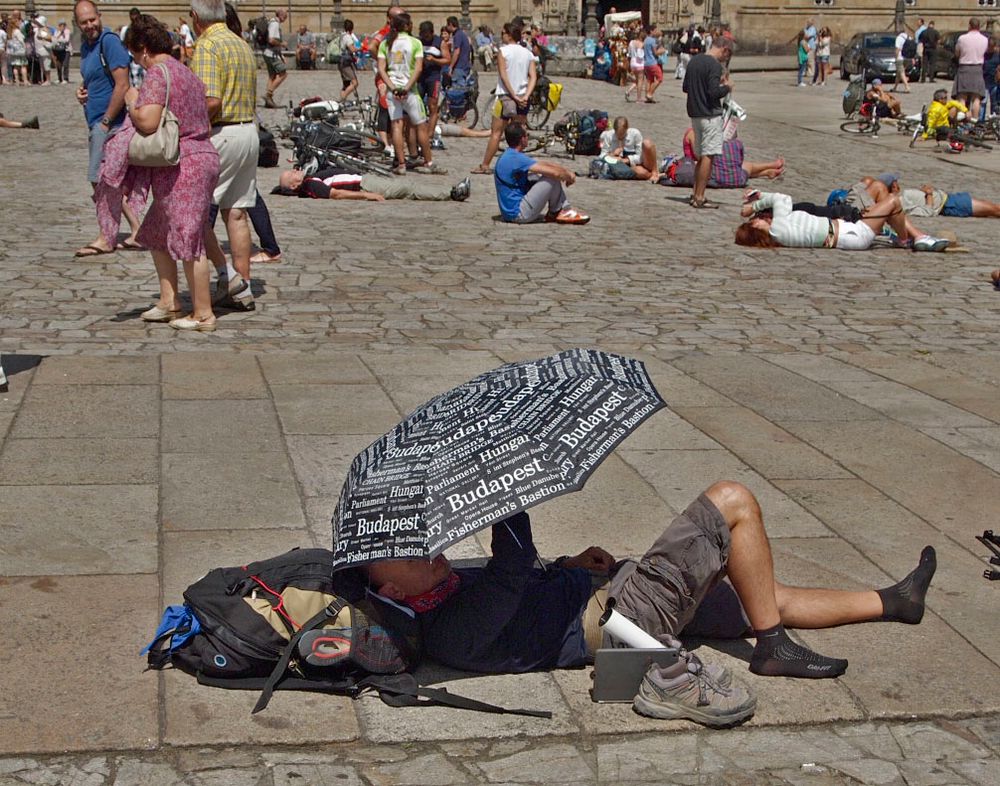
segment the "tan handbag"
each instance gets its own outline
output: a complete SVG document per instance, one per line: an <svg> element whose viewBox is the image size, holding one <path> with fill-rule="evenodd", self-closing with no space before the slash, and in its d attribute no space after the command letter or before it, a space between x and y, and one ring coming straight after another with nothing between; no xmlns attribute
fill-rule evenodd
<svg viewBox="0 0 1000 786"><path fill-rule="evenodd" d="M161 63L158 67L163 70L166 81L166 96L158 127L152 134L143 135L137 129L129 144L128 158L130 165L146 167L164 167L177 165L180 157L179 142L179 125L176 116L169 110L170 84L170 75L166 65Z"/></svg>

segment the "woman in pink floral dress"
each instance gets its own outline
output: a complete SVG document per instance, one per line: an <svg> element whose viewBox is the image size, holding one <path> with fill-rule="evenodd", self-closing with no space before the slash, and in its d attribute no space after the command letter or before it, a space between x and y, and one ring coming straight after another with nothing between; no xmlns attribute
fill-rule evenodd
<svg viewBox="0 0 1000 786"><path fill-rule="evenodd" d="M145 321L166 322L178 330L214 331L216 322L211 303L209 264L203 239L213 192L219 176L218 155L210 140L210 130L204 85L192 72L171 56L171 39L166 27L152 16L143 15L128 28L125 42L135 61L146 70L141 89L130 88L126 95L126 110L138 133L150 134L157 129L166 99L165 67L170 76L169 110L178 118L180 141L180 160L178 166L151 168L152 204L137 235L137 241L151 251L160 283L160 299L141 316ZM182 261L193 304L191 315L183 315L178 292L177 260Z"/></svg>

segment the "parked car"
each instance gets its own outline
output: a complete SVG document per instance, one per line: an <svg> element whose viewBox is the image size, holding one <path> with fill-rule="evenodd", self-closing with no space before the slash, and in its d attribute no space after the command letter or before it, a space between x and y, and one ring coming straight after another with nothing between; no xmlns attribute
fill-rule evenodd
<svg viewBox="0 0 1000 786"><path fill-rule="evenodd" d="M896 73L895 46L895 34L887 32L867 32L854 35L841 53L840 74L842 79L847 80L851 76L864 72L868 78L878 77L886 81L894 81ZM918 58L911 58L907 60L906 71L909 80L919 79L920 71L920 62Z"/></svg>

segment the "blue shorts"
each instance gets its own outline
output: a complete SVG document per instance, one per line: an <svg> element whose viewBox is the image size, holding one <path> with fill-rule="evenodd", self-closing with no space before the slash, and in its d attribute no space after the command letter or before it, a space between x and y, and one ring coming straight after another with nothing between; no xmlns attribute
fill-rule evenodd
<svg viewBox="0 0 1000 786"><path fill-rule="evenodd" d="M104 146L108 138L120 129L120 125L106 131L102 124L98 123L89 129L88 143L89 147L88 182L95 184L99 182L99 172L104 156Z"/></svg>
<svg viewBox="0 0 1000 786"><path fill-rule="evenodd" d="M973 217L972 199L971 194L967 192L956 192L948 195L940 215L952 217Z"/></svg>

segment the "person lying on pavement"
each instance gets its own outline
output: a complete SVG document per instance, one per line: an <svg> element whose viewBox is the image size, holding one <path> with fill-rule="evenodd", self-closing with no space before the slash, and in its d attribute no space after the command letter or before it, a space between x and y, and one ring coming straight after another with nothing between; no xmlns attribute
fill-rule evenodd
<svg viewBox="0 0 1000 786"><path fill-rule="evenodd" d="M391 177L374 174L359 174L349 169L335 165L330 165L310 175L300 170L288 170L279 175L279 184L271 193L288 196L310 197L317 199L340 199L377 201L407 199L427 201L465 201L471 193L471 184L468 177L451 187L420 182L415 178Z"/></svg>
<svg viewBox="0 0 1000 786"><path fill-rule="evenodd" d="M426 654L446 666L481 673L515 673L588 664L603 640L597 622L606 598L595 586L603 585L619 613L667 646L680 646L677 635L719 638L756 637L749 668L754 675L833 679L846 672L848 660L824 656L792 640L785 628L820 628L871 621L891 621L918 625L924 614L926 593L937 566L934 548L925 547L914 570L897 583L879 590L806 589L787 585L775 580L771 549L758 502L746 486L724 480L711 486L666 528L640 560L619 560L597 545L539 568L528 516L523 512L492 527L492 557L482 568L454 569L446 558L379 561L360 568L368 585L384 603L389 627L419 633ZM685 717L709 725L728 725L752 714L752 696L722 668L702 665L694 655L682 651L677 665L648 672L635 707L657 717Z"/></svg>

